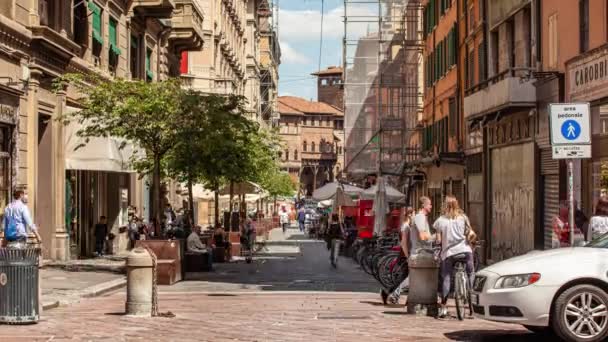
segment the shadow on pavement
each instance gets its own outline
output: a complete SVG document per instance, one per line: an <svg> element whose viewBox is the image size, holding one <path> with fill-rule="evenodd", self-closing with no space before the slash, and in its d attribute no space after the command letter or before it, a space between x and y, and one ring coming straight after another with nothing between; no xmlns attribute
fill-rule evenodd
<svg viewBox="0 0 608 342"><path fill-rule="evenodd" d="M551 341L543 339L536 335L519 330L515 331L511 331L481 330L463 330L459 331L455 331L444 334L445 337L451 340L458 341L477 341L484 342L482 341L503 342L514 342Z"/></svg>
<svg viewBox="0 0 608 342"><path fill-rule="evenodd" d="M163 291L217 291L221 292L240 291L318 291L341 292L378 292L380 286L375 279L362 271L351 258L340 257L337 268L333 268L329 261L329 253L324 243L313 243L305 242L295 244L302 251L296 256L282 246L275 248L270 257L260 254L250 265L243 262L222 263L214 264L215 271L188 275L189 280L180 282L169 287L163 287Z"/></svg>

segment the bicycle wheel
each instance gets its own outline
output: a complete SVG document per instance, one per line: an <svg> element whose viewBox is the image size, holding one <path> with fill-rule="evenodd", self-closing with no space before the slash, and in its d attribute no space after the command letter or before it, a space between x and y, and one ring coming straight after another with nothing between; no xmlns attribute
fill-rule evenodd
<svg viewBox="0 0 608 342"><path fill-rule="evenodd" d="M385 288L389 289L393 288L395 284L392 282L391 266L396 260L399 255L389 254L386 255L380 260L379 265L378 274L378 278L380 282Z"/></svg>
<svg viewBox="0 0 608 342"><path fill-rule="evenodd" d="M454 294L456 305L457 316L459 320L464 320L465 316L465 310L470 307L468 292L466 274L463 269L459 269L455 275Z"/></svg>

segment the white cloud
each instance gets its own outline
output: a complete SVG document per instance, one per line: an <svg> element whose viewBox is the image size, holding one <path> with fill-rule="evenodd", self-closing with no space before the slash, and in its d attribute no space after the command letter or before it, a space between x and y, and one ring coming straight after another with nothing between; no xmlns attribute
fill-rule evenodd
<svg viewBox="0 0 608 342"><path fill-rule="evenodd" d="M289 44L283 41L280 41L281 51L281 58L282 62L289 64L308 64L312 61L305 55L299 52L295 49Z"/></svg>
<svg viewBox="0 0 608 342"><path fill-rule="evenodd" d="M314 41L319 39L321 23L321 14L320 10L290 10L280 9L279 13L280 21L280 31L281 40L286 41ZM349 8L349 17L354 16L350 19L354 21L365 21L365 23L357 23L349 24L347 29L350 37L352 35L361 36L365 34L370 27L374 27L374 20L371 16L378 15L369 5L365 4L366 7L360 6L353 8ZM337 7L325 13L323 21L323 35L324 39L342 39L344 34L344 7Z"/></svg>

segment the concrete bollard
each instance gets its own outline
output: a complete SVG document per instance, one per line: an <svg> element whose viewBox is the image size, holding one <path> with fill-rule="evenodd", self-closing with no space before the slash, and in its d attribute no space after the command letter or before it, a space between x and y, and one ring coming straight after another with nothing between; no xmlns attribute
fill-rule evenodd
<svg viewBox="0 0 608 342"><path fill-rule="evenodd" d="M438 281L439 276L438 274L439 266L438 262L434 259L432 254L422 252L408 261L409 271L409 284L410 286L407 301L407 313L422 316L429 316L436 317L438 313L437 295Z"/></svg>
<svg viewBox="0 0 608 342"><path fill-rule="evenodd" d="M152 312L153 280L153 272L154 262L149 252L143 248L134 248L128 256L126 261L127 277L127 290L126 315L147 316L151 316Z"/></svg>

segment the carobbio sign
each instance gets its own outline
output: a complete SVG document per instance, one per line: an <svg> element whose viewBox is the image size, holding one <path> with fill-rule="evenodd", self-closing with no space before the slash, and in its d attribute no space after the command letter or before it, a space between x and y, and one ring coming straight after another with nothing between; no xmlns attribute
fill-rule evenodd
<svg viewBox="0 0 608 342"><path fill-rule="evenodd" d="M569 100L574 102L591 101L594 99L604 97L608 92L608 44L604 46L588 52L567 62L569 95Z"/></svg>

